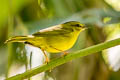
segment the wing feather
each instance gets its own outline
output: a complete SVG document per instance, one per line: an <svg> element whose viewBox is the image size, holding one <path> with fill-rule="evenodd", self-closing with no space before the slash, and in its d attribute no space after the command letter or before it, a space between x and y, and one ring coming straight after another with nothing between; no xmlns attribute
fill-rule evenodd
<svg viewBox="0 0 120 80"><path fill-rule="evenodd" d="M40 31L33 34L31 35L40 37L49 36L53 36L62 35L72 32L72 30L70 29L66 29L61 26L63 25L59 25L55 26L48 28L40 30Z"/></svg>

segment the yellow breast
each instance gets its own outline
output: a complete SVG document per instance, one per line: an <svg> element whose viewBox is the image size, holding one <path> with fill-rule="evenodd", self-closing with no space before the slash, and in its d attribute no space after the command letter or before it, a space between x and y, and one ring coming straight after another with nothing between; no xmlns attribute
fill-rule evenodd
<svg viewBox="0 0 120 80"><path fill-rule="evenodd" d="M46 40L46 45L44 45L44 47L47 52L54 53L62 52L71 48L75 43L77 39L80 32L75 32L77 33L74 32L70 34L65 36L60 36L48 37L44 40Z"/></svg>

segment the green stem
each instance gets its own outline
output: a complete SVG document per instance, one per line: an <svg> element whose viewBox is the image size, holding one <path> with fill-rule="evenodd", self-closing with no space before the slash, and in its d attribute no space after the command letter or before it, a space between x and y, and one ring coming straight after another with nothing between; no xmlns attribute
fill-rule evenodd
<svg viewBox="0 0 120 80"><path fill-rule="evenodd" d="M8 80L21 80L35 75L42 72L52 69L67 62L72 60L75 59L85 56L90 55L90 54L98 52L111 47L115 46L120 44L120 38L113 40L107 42L101 43L97 45L92 46L81 50L79 50L75 52L69 54L64 57L58 58L53 60L47 64L45 64L41 66L39 66L30 70L27 71L21 74L19 74L15 76L5 79Z"/></svg>
<svg viewBox="0 0 120 80"><path fill-rule="evenodd" d="M13 19L12 6L12 0L9 0L8 8L9 6L8 10L9 8L8 19L8 38L12 36L13 34L13 22L14 24ZM7 78L9 74L9 70L12 63L13 53L13 44L12 43L8 45L8 58L7 71L6 76Z"/></svg>

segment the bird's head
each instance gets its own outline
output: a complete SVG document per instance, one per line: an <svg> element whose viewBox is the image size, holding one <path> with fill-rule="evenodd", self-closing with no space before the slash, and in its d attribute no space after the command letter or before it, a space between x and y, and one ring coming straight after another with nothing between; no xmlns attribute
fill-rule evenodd
<svg viewBox="0 0 120 80"><path fill-rule="evenodd" d="M81 22L75 21L70 21L65 23L64 22L63 27L66 28L71 29L79 31L86 29L85 25L80 23Z"/></svg>

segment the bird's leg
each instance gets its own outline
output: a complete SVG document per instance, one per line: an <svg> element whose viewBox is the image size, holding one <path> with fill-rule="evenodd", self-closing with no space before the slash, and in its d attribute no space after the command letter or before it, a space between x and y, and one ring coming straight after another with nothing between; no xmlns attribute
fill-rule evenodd
<svg viewBox="0 0 120 80"><path fill-rule="evenodd" d="M66 56L68 53L69 52L64 51L62 56Z"/></svg>
<svg viewBox="0 0 120 80"><path fill-rule="evenodd" d="M47 63L50 61L44 50L45 49L41 49L44 54L45 58L45 63L49 64Z"/></svg>

